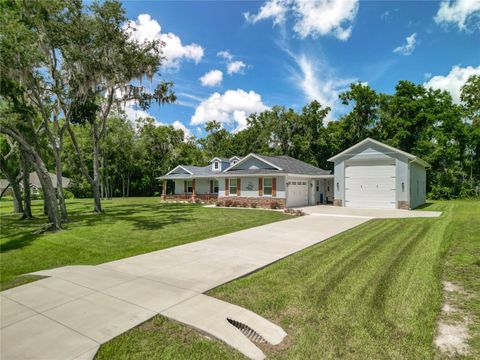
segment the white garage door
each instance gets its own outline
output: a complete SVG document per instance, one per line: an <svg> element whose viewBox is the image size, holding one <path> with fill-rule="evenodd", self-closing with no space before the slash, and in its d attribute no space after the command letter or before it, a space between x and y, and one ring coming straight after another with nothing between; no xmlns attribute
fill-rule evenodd
<svg viewBox="0 0 480 360"><path fill-rule="evenodd" d="M370 208L377 208L392 209L396 208L395 199L396 190L395 168L395 164L367 164L363 163L360 165L346 165L345 172L345 207Z"/></svg>
<svg viewBox="0 0 480 360"><path fill-rule="evenodd" d="M287 188L288 188L287 199L287 207L291 207L308 206L308 180L293 179L289 180Z"/></svg>

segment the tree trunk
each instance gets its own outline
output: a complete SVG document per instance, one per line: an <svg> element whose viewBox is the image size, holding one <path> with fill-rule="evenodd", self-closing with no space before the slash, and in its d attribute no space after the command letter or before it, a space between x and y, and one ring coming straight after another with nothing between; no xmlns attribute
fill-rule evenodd
<svg viewBox="0 0 480 360"><path fill-rule="evenodd" d="M65 198L63 188L62 178L61 155L61 147L60 147L55 150L56 177L57 185L57 195L60 209L61 217L62 221L67 221L68 217L67 208L66 209Z"/></svg>
<svg viewBox="0 0 480 360"><path fill-rule="evenodd" d="M94 199L94 212L98 213L102 213L100 194L100 190L98 174L98 146L97 125L92 124L92 130L94 153L94 176L93 178L90 176L88 168L85 163L75 134L69 123L67 126L67 129L70 135L71 140L77 156L80 163L80 168L82 172L92 188L92 191Z"/></svg>
<svg viewBox="0 0 480 360"><path fill-rule="evenodd" d="M24 209L22 219L33 219L31 208L31 192L29 178L29 172L28 161L26 156L22 151L21 156L22 176L23 192L24 196L23 197L24 201L23 208Z"/></svg>
<svg viewBox="0 0 480 360"><path fill-rule="evenodd" d="M13 195L13 203L14 213L24 213L24 210L22 200L21 191L18 183L15 182L15 185L10 184L12 189Z"/></svg>
<svg viewBox="0 0 480 360"><path fill-rule="evenodd" d="M127 191L126 195L127 199L129 197L130 181L130 174L128 174L127 179Z"/></svg>
<svg viewBox="0 0 480 360"><path fill-rule="evenodd" d="M94 212L99 213L103 212L102 211L100 193L100 186L99 157L99 145L98 126L95 120L92 125L93 149L93 182L92 184L94 200Z"/></svg>
<svg viewBox="0 0 480 360"><path fill-rule="evenodd" d="M39 177L44 195L44 200L46 203L48 210L48 218L51 224L48 230L56 231L61 229L61 221L57 206L55 191L52 182L45 164L38 153L35 148L30 145L21 135L12 129L8 128L5 126L0 126L0 132L13 138L20 146L34 167Z"/></svg>
<svg viewBox="0 0 480 360"><path fill-rule="evenodd" d="M2 168L2 171L5 175L9 183L9 185L12 189L13 197L13 205L14 213L23 214L24 210L22 202L22 196L20 187L16 177L14 174Z"/></svg>

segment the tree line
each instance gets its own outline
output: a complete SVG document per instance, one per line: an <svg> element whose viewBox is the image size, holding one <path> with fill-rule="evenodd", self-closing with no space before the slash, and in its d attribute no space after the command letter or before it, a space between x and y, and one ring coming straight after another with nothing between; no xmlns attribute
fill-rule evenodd
<svg viewBox="0 0 480 360"><path fill-rule="evenodd" d="M28 175L31 170L37 173L42 186L45 213L49 220L48 230L59 230L68 218L65 196L92 197L94 213L102 213L102 199L118 196L151 196L160 190L157 178L178 164L207 165L214 156L243 156L252 152L270 155L288 155L326 169L333 169L327 159L368 136L421 157L432 165L428 173L428 189L430 198L451 198L475 196L478 192L480 172L480 76L472 76L461 89L461 104L456 104L449 93L406 81L399 81L393 94L383 94L362 83L351 84L348 90L338 95L346 113L334 121L328 121L331 109L316 101L309 102L299 111L279 106L249 116L245 130L230 133L217 120L205 124L206 136L196 139L171 126L159 125L153 118L143 118L133 122L127 119L123 110L126 103L135 102L144 111L154 104L168 104L176 101L172 82L160 81L155 89L149 90L141 84L159 76L158 72L163 62L163 44L157 41L139 43L130 37L124 10L118 1L112 0L83 4L81 0L61 1L22 1L8 0L0 3L0 67L0 172L10 182L14 195L14 209L27 219L31 217ZM62 176L69 177L72 181L69 191L62 188ZM48 171L55 172L58 186L56 190Z"/></svg>

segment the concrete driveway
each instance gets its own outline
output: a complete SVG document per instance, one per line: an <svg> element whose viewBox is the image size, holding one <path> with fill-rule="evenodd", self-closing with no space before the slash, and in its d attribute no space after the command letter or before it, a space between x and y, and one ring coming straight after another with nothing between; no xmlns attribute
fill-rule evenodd
<svg viewBox="0 0 480 360"><path fill-rule="evenodd" d="M307 214L318 216L348 217L355 217L371 219L376 218L382 219L393 218L424 218L439 217L442 212L434 211L427 211L417 210L413 211L409 210L391 209L371 209L367 208L363 209L359 208L339 207L328 205L320 205L316 206L311 206L300 208Z"/></svg>
<svg viewBox="0 0 480 360"><path fill-rule="evenodd" d="M218 314L234 313L259 328L270 329L266 336L281 341L283 331L246 310L232 309L233 305L211 300L203 292L247 274L287 256L367 221L369 217L334 210L315 207L306 210L313 214L317 213L323 216L306 216L266 225L180 246L94 266L71 266L36 272L49 278L8 290L0 293L1 309L1 359L43 359L47 360L92 359L101 344L156 315L161 314L199 328L228 343L252 358L261 359L263 354L238 330L233 328L223 319L218 319Z"/></svg>

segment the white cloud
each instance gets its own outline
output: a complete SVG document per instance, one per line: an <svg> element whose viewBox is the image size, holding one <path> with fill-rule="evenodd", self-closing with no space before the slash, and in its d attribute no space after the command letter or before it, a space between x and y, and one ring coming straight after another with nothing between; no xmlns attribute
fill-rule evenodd
<svg viewBox="0 0 480 360"><path fill-rule="evenodd" d="M328 116L327 121L331 121L335 116L339 115L340 106L338 96L339 94L347 89L348 85L357 80L352 78L339 78L331 67L317 58L314 60L304 54L296 55L285 49L289 55L293 58L297 65L298 69L292 70L293 76L293 82L303 93L307 101L311 101L316 100L324 106L328 106L332 108L331 112Z"/></svg>
<svg viewBox="0 0 480 360"><path fill-rule="evenodd" d="M242 61L238 60L234 60L233 61L234 57L228 50L218 51L217 56L224 58L227 62L227 74L232 75L240 72L244 69L248 66Z"/></svg>
<svg viewBox="0 0 480 360"><path fill-rule="evenodd" d="M227 64L227 73L230 75L237 73L244 69L246 66L246 64L242 61L236 60L238 61L233 61Z"/></svg>
<svg viewBox="0 0 480 360"><path fill-rule="evenodd" d="M476 0L458 0L456 1L442 1L439 9L434 19L436 23L452 23L457 25L460 30L466 30L469 23L473 24L480 30L480 22L474 22L476 18L480 18L480 1Z"/></svg>
<svg viewBox="0 0 480 360"><path fill-rule="evenodd" d="M476 67L468 66L463 68L458 66L453 66L450 72L445 76L440 75L434 76L427 82L423 84L425 87L429 87L435 89L446 90L451 94L453 99L455 103L460 103L460 92L461 88L471 75L480 75L480 65Z"/></svg>
<svg viewBox="0 0 480 360"><path fill-rule="evenodd" d="M217 86L221 84L223 79L223 75L222 71L218 70L212 70L207 73L203 75L200 79L202 86Z"/></svg>
<svg viewBox="0 0 480 360"><path fill-rule="evenodd" d="M193 136L193 135L190 129L186 127L183 123L178 120L176 120L170 125L174 126L172 127L178 130L182 130L184 134L184 141L186 141L190 140Z"/></svg>
<svg viewBox="0 0 480 360"><path fill-rule="evenodd" d="M140 109L137 104L135 100L131 100L129 101L122 102L119 104L120 110L122 110L125 114L126 118L134 124L137 119L144 118L151 118L155 119L155 117L146 111ZM117 90L117 97L121 97L121 92Z"/></svg>
<svg viewBox="0 0 480 360"><path fill-rule="evenodd" d="M194 43L187 45L183 45L180 37L173 33L162 33L160 24L148 14L142 14L138 16L137 20L132 20L127 23L131 29L129 29L132 38L140 42L156 40L162 41L165 45L163 48L163 54L166 59L163 66L167 68L178 68L182 59L186 59L193 60L196 64L204 57L204 49L199 45Z"/></svg>
<svg viewBox="0 0 480 360"><path fill-rule="evenodd" d="M417 44L416 36L418 34L414 33L412 34L406 38L406 42L402 45L398 47L396 47L393 51L394 53L398 53L405 56L411 55L415 48Z"/></svg>
<svg viewBox="0 0 480 360"><path fill-rule="evenodd" d="M231 61L233 59L233 55L227 50L222 50L224 51L219 51L217 54L217 56L221 57L229 61Z"/></svg>
<svg viewBox="0 0 480 360"><path fill-rule="evenodd" d="M194 114L191 119L190 125L202 125L210 121L215 120L225 125L234 125L236 131L243 129L247 126L246 118L252 113L267 110L268 108L262 101L261 96L253 91L247 92L241 89L235 90L228 90L223 94L216 92L212 94L209 98L201 102L196 109Z"/></svg>
<svg viewBox="0 0 480 360"><path fill-rule="evenodd" d="M248 22L255 23L260 20L271 18L273 18L274 25L280 24L284 22L286 14L288 10L288 5L289 1L283 0L269 0L265 2L256 15L251 14L247 12L243 14L245 18Z"/></svg>
<svg viewBox="0 0 480 360"><path fill-rule="evenodd" d="M332 35L341 40L346 40L350 37L352 29L352 24L355 19L358 12L359 0L268 0L260 9L258 14L254 15L247 13L244 14L246 20L252 23L265 19L273 18L274 24L279 24L284 22L288 12L292 13L295 19L295 24L293 29L301 38L305 38L309 36L315 38L319 36Z"/></svg>
<svg viewBox="0 0 480 360"><path fill-rule="evenodd" d="M309 0L296 0L294 7L296 13L299 20L295 23L294 30L303 38L310 36L314 37L332 34L341 40L347 40L350 36L352 28L351 24L356 17L359 5L357 0L319 0L315 1Z"/></svg>

